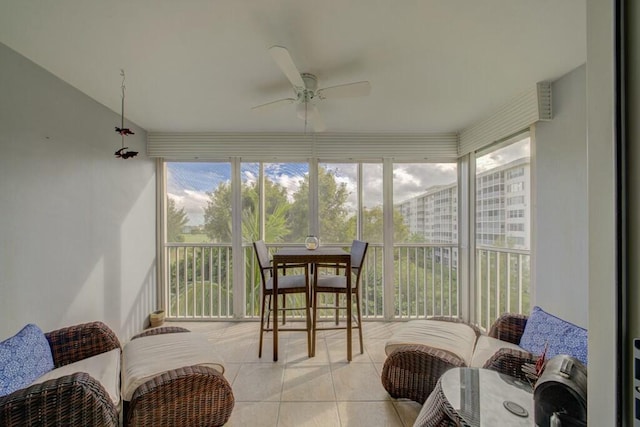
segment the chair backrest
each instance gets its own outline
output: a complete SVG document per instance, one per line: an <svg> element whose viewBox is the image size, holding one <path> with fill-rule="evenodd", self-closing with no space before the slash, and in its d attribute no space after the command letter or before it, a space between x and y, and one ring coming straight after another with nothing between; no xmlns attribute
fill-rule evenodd
<svg viewBox="0 0 640 427"><path fill-rule="evenodd" d="M263 240L253 241L254 251L255 251L259 266L263 284L263 286L267 286L266 285L265 269L271 271L270 259L268 249L264 241Z"/></svg>
<svg viewBox="0 0 640 427"><path fill-rule="evenodd" d="M353 240L351 248L351 269L357 274L356 285L359 280L360 274L365 257L368 247L368 242L357 240Z"/></svg>

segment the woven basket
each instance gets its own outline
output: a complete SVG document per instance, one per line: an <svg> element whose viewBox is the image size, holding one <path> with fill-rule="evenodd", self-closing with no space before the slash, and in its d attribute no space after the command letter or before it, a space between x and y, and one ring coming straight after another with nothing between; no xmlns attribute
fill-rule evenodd
<svg viewBox="0 0 640 427"><path fill-rule="evenodd" d="M155 311L149 315L150 325L152 327L156 327L161 326L164 322L165 317L165 313L164 310L158 310L156 311Z"/></svg>

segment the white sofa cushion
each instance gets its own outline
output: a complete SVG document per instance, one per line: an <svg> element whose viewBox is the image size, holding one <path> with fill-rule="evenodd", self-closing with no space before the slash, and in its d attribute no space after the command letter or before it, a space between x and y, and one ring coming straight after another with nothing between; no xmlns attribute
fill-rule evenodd
<svg viewBox="0 0 640 427"><path fill-rule="evenodd" d="M390 355L397 347L413 344L421 344L447 351L456 355L462 359L468 366L472 359L476 338L476 333L468 324L435 320L414 320L402 325L398 330L387 342L385 348L386 355Z"/></svg>
<svg viewBox="0 0 640 427"><path fill-rule="evenodd" d="M482 335L477 340L471 363L468 366L473 367L482 368L487 361L499 350L503 348L516 349L514 350L526 351L517 345L491 337Z"/></svg>
<svg viewBox="0 0 640 427"><path fill-rule="evenodd" d="M210 367L223 374L224 370L222 358L215 352L213 343L209 342L205 334L190 332L181 332L155 335L137 338L126 344L123 351L122 374L122 398L126 401L130 401L136 389L145 382L165 372L187 366L200 365Z"/></svg>
<svg viewBox="0 0 640 427"><path fill-rule="evenodd" d="M61 367L52 370L36 379L32 384L38 384L48 380L58 378L78 372L86 372L103 386L108 393L115 406L119 408L120 398L120 349L117 348L110 351L93 356Z"/></svg>

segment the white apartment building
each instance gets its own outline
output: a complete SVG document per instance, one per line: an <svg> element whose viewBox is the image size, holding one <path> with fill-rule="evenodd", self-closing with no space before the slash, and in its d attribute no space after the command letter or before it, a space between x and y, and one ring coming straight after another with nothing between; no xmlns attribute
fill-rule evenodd
<svg viewBox="0 0 640 427"><path fill-rule="evenodd" d="M530 167L529 158L521 158L476 175L476 246L504 247L526 250L530 249ZM402 214L405 222L412 234L423 236L427 243L458 243L458 216L457 183L429 187L424 193L404 201L395 206Z"/></svg>

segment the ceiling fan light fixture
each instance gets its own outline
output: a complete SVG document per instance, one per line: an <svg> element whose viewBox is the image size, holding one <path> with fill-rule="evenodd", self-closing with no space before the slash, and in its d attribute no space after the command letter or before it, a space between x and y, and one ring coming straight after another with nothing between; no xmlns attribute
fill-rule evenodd
<svg viewBox="0 0 640 427"><path fill-rule="evenodd" d="M313 115L315 109L311 108L308 102L299 102L296 107L296 111L298 118L304 120L305 118L310 119Z"/></svg>

